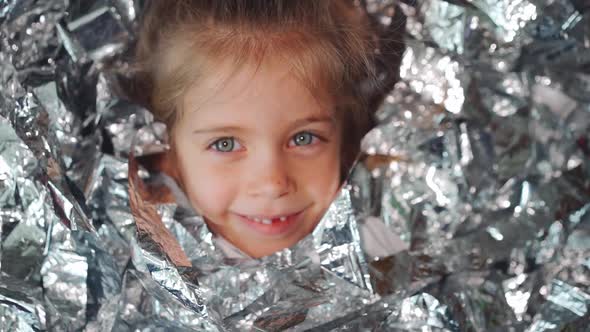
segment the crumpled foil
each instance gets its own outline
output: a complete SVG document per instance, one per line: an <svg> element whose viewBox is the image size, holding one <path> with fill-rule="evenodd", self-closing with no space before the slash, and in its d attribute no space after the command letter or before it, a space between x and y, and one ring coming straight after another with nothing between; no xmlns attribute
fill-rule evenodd
<svg viewBox="0 0 590 332"><path fill-rule="evenodd" d="M136 160L167 150L165 127L153 121L150 113L122 97L121 86L129 69L130 49L144 1L124 0L66 1L7 0L0 3L0 331L163 331L283 331L586 331L590 323L590 8L585 1L503 0L441 1L367 0L360 2L383 39L381 65L396 42L401 56L398 80L376 112L377 125L362 141L363 154L345 186L313 233L294 246L262 259L227 259L201 217L174 199L155 201L149 192L167 188ZM376 217L407 244L408 249L386 257L369 257L364 250L358 227ZM403 29L403 40L389 40L384 32Z"/></svg>

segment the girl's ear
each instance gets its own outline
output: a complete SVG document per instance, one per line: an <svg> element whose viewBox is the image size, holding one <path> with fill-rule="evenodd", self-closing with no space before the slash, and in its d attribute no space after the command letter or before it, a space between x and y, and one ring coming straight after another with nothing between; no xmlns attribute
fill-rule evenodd
<svg viewBox="0 0 590 332"><path fill-rule="evenodd" d="M166 174L171 177L179 184L181 184L181 179L176 156L175 150L172 146L170 149L162 154L160 161L160 170Z"/></svg>
<svg viewBox="0 0 590 332"><path fill-rule="evenodd" d="M171 177L178 183L181 184L180 174L178 170L177 163L176 155L173 148L163 153L139 157L137 158L138 162L150 172L162 172Z"/></svg>

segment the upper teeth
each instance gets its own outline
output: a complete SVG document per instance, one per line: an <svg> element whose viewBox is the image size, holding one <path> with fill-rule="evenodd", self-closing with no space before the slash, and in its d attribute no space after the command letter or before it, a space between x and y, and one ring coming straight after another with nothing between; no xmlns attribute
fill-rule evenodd
<svg viewBox="0 0 590 332"><path fill-rule="evenodd" d="M252 217L250 219L256 222L262 223L267 225L272 224L272 220L274 220L270 218L264 218ZM280 216L282 217L274 218L276 219L278 219L282 222L287 220L287 217L285 216Z"/></svg>

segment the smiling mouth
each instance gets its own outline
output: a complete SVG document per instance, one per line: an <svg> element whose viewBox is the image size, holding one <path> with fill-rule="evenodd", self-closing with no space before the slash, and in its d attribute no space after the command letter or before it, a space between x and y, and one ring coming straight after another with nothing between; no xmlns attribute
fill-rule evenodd
<svg viewBox="0 0 590 332"><path fill-rule="evenodd" d="M299 212L281 215L268 216L256 215L246 215L238 214L241 220L251 229L263 235L270 235L274 236L279 235L283 235L290 232L295 226L301 222L302 216L304 210L299 211Z"/></svg>
<svg viewBox="0 0 590 332"><path fill-rule="evenodd" d="M264 224L269 225L276 222L286 222L288 218L289 218L296 214L288 214L286 215L279 216L273 217L263 217L243 216L246 218L250 220L255 222Z"/></svg>

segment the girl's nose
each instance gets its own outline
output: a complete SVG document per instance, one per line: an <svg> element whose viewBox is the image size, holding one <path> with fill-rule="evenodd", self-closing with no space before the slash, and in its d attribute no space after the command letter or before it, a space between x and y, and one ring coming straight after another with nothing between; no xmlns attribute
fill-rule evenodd
<svg viewBox="0 0 590 332"><path fill-rule="evenodd" d="M257 196L271 198L278 198L288 194L294 190L294 183L291 178L285 160L279 156L272 156L265 161L259 161L253 168L253 175L249 180L248 193L253 196Z"/></svg>

